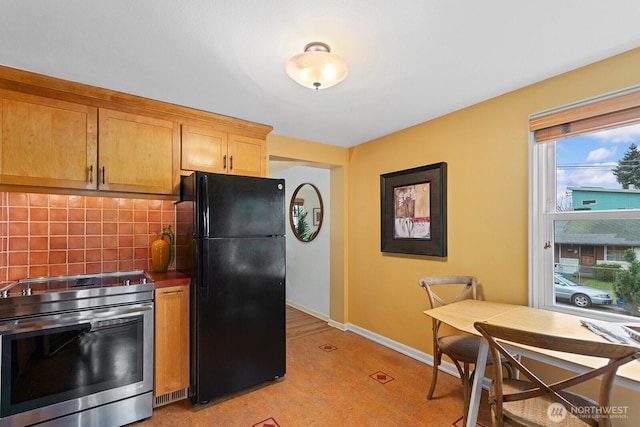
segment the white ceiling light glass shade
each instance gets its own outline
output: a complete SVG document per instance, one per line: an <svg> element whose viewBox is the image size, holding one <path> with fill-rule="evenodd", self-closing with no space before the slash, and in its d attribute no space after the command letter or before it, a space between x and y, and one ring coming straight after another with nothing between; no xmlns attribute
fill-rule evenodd
<svg viewBox="0 0 640 427"><path fill-rule="evenodd" d="M348 75L348 68L346 62L338 56L330 52L330 48L327 44L320 42L313 42L306 45L303 53L296 55L290 59L286 66L286 72L290 78L305 87L313 89L324 89L329 88L343 81Z"/></svg>

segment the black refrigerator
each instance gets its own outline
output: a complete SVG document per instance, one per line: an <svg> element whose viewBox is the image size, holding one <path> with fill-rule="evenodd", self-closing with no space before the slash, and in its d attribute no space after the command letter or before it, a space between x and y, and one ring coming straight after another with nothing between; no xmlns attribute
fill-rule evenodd
<svg viewBox="0 0 640 427"><path fill-rule="evenodd" d="M181 179L181 200L176 205L176 269L191 277L191 399L194 404L206 403L284 376L286 368L285 357L286 336L285 323L285 180L195 172Z"/></svg>

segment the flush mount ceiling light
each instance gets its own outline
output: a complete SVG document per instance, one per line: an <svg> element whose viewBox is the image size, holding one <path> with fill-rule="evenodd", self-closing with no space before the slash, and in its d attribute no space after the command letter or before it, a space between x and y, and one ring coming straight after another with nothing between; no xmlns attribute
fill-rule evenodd
<svg viewBox="0 0 640 427"><path fill-rule="evenodd" d="M348 68L346 62L341 58L336 55L331 53L329 45L321 42L313 42L306 45L303 53L296 55L290 59L286 66L286 72L290 78L305 87L318 90L329 88L343 81L348 76Z"/></svg>

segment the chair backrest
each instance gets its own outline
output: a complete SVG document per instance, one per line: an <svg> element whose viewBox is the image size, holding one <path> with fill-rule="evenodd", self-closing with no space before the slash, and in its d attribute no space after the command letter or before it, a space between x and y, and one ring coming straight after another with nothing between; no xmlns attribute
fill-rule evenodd
<svg viewBox="0 0 640 427"><path fill-rule="evenodd" d="M419 279L419 284L427 292L430 308L433 308L466 299L476 299L477 278L473 276L460 275L458 276L432 276ZM453 297L445 299L435 292L434 288L441 285L448 285L460 287L460 290Z"/></svg>
<svg viewBox="0 0 640 427"><path fill-rule="evenodd" d="M494 385L496 413L500 419L502 412L502 403L506 402L530 399L542 396L546 396L564 405L567 410L574 414L581 414L581 418L590 418L591 425L610 425L608 419L598 418L598 411L591 410L585 415L584 409L576 406L564 392L569 388L593 378L601 377L598 400L594 402L601 408L610 408L610 393L618 367L640 357L640 348L607 342L601 342L554 336L490 324L486 322L475 322L474 326L488 341L494 362ZM542 380L519 359L515 358L500 342L505 341L543 349L608 359L608 363L598 368L589 369L580 374L567 374L568 378L552 383L548 383ZM508 360L532 386L529 390L505 394L503 388L503 381L499 363L495 363L501 355Z"/></svg>

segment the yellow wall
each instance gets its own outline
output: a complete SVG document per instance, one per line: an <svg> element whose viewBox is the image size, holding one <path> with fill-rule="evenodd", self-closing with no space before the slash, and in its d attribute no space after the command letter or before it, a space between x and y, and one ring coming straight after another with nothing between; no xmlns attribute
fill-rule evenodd
<svg viewBox="0 0 640 427"><path fill-rule="evenodd" d="M431 354L430 320L422 313L428 306L423 290L417 284L418 278L428 275L471 274L479 278L482 298L495 301L527 304L528 232L528 115L640 84L640 48L620 55L515 91L450 114L354 147L345 155L334 147L271 135L268 140L270 154L285 157L317 161L340 166L344 188L338 199L347 199L346 206L335 206L332 193L332 226L335 221L333 209L339 209L347 220L341 233L346 233L346 241L332 236L332 252L345 253L339 276L345 282L335 282L332 274L331 303L331 319L355 325L424 352ZM448 163L448 258L384 254L380 252L380 202L379 181L382 174L442 161ZM637 399L637 393L617 388L615 392L622 405ZM640 415L634 414L636 422Z"/></svg>
<svg viewBox="0 0 640 427"><path fill-rule="evenodd" d="M471 274L478 277L485 300L527 304L528 228L528 115L630 86L640 84L640 48L624 54L536 84L352 148L350 161L349 274L349 322L422 351L431 353L429 321L421 312L428 306L423 290L417 285L418 278L428 275L457 274ZM380 209L379 176L385 173L442 161L448 163L448 258L437 258L384 254L380 252Z"/></svg>
<svg viewBox="0 0 640 427"><path fill-rule="evenodd" d="M417 285L417 278L428 275L469 274L478 276L484 299L510 303L527 304L528 234L528 115L628 87L640 84L640 48L609 59L513 92L356 147L352 151L350 163L350 207L352 214L349 218L350 241L348 294L349 322L431 355L430 320L421 312L428 307L423 290ZM441 161L448 162L448 257L444 259L381 254L380 247L379 175ZM613 402L629 407L628 418L614 421L617 426L635 426L640 418L640 410L637 406L638 393L615 386Z"/></svg>
<svg viewBox="0 0 640 427"><path fill-rule="evenodd" d="M331 169L332 249L331 318L337 322L353 324L425 352L431 352L426 319L422 312L428 305L416 279L426 275L453 274L473 274L479 278L481 295L488 300L527 304L528 150L528 115L640 84L640 48L611 58L512 92L378 139L348 149L272 134L268 136L269 156L312 162ZM380 252L380 203L379 180L382 174L442 161L448 163L448 258L385 254Z"/></svg>

